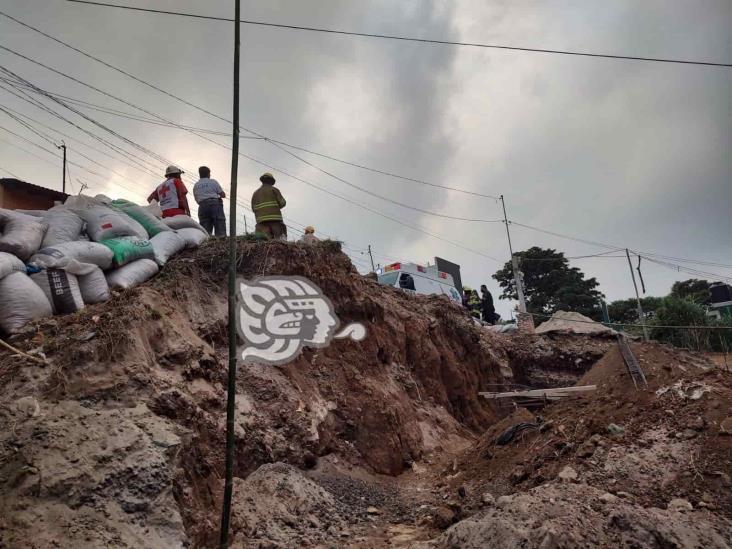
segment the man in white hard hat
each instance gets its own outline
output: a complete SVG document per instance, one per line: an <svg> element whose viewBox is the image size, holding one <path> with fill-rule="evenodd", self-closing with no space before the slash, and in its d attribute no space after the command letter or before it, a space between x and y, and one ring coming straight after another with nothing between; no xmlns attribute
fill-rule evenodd
<svg viewBox="0 0 732 549"><path fill-rule="evenodd" d="M171 165L166 168L165 174L166 180L159 185L148 198L148 202L155 200L159 203L164 218L184 214L190 216L190 211L186 196L188 191L181 179L181 175L184 173L178 166Z"/></svg>

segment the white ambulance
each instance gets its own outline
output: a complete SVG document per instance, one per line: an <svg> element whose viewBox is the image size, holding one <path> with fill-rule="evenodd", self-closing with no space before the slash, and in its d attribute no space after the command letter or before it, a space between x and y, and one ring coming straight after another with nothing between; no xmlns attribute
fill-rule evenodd
<svg viewBox="0 0 732 549"><path fill-rule="evenodd" d="M462 303L460 295L454 284L452 275L438 270L436 266L423 266L412 263L394 263L383 268L383 272L378 273L378 283L399 288L409 293L428 295L446 295L449 299L458 304Z"/></svg>

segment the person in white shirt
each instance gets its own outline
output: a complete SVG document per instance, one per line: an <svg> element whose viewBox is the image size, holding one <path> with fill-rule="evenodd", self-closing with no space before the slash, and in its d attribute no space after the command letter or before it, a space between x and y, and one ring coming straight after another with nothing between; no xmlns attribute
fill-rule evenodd
<svg viewBox="0 0 732 549"><path fill-rule="evenodd" d="M211 173L209 167L202 166L198 169L200 178L195 184L193 188L193 194L195 200L199 206L198 211L199 223L212 235L226 237L226 219L223 207L223 200L226 196L219 183L214 179L210 178Z"/></svg>

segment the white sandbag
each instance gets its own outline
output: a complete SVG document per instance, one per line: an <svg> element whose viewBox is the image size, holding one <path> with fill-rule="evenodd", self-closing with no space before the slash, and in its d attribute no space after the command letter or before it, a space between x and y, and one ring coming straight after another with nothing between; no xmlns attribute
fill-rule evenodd
<svg viewBox="0 0 732 549"><path fill-rule="evenodd" d="M52 315L52 308L43 291L26 274L16 272L8 275L0 281L0 328L7 334L12 334L18 332L30 321Z"/></svg>
<svg viewBox="0 0 732 549"><path fill-rule="evenodd" d="M119 199L111 202L111 207L124 213L141 224L151 238L161 232L168 232L172 230L156 216L151 213L147 209L127 200Z"/></svg>
<svg viewBox="0 0 732 549"><path fill-rule="evenodd" d="M185 240L175 232L171 230L159 233L150 239L152 245L154 250L155 258L156 263L160 266L164 266L168 259L185 248L186 244Z"/></svg>
<svg viewBox="0 0 732 549"><path fill-rule="evenodd" d="M42 223L42 219L5 209L0 209L0 251L13 254L25 261L40 248L46 228L45 224Z"/></svg>
<svg viewBox="0 0 732 549"><path fill-rule="evenodd" d="M73 274L59 269L47 269L32 275L30 277L42 290L51 305L54 314L70 314L75 312L84 308L84 303L79 286L77 277Z"/></svg>
<svg viewBox="0 0 732 549"><path fill-rule="evenodd" d="M16 213L17 213L34 217L44 217L47 212L47 210L34 210L16 209L11 210Z"/></svg>
<svg viewBox="0 0 732 549"><path fill-rule="evenodd" d="M143 207L144 210L158 219L162 219L162 210L160 207L158 202L154 200L147 205Z"/></svg>
<svg viewBox="0 0 732 549"><path fill-rule="evenodd" d="M77 275L87 274L93 270L93 265L105 270L112 266L113 252L103 244L85 241L76 241L63 243L40 250L30 258L29 264L39 268L52 269L62 269Z"/></svg>
<svg viewBox="0 0 732 549"><path fill-rule="evenodd" d="M177 230L177 234L184 240L186 248L196 248L209 237L208 233L199 230L194 228L184 228Z"/></svg>
<svg viewBox="0 0 732 549"><path fill-rule="evenodd" d="M183 214L165 218L163 218L162 221L171 228L176 230L186 228L195 228L201 231L206 232L204 228L192 218L189 216Z"/></svg>
<svg viewBox="0 0 732 549"><path fill-rule="evenodd" d="M103 271L97 267L88 274L77 277L83 301L87 305L109 301L110 297L109 287Z"/></svg>
<svg viewBox="0 0 732 549"><path fill-rule="evenodd" d="M85 222L75 213L67 207L62 206L56 206L44 213L43 220L48 227L40 248L44 248L67 242L78 240L82 231Z"/></svg>
<svg viewBox="0 0 732 549"><path fill-rule="evenodd" d="M97 199L82 195L68 197L65 205L69 208L86 222L86 231L91 240L98 242L114 238L126 236L135 236L145 239L149 237L144 228L136 221L124 213L114 209Z"/></svg>
<svg viewBox="0 0 732 549"><path fill-rule="evenodd" d="M15 255L4 252L0 252L0 279L14 272L20 272L25 273L26 269L25 264Z"/></svg>
<svg viewBox="0 0 732 549"><path fill-rule="evenodd" d="M108 285L112 289L130 289L148 280L157 274L159 268L155 261L148 259L139 259L111 272L106 275Z"/></svg>

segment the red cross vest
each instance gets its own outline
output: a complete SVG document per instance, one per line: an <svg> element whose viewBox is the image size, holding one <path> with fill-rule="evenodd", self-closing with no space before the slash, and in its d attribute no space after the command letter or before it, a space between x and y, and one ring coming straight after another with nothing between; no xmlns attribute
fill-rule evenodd
<svg viewBox="0 0 732 549"><path fill-rule="evenodd" d="M180 196L179 198L175 178L169 178L158 186L157 191L159 199L159 205L162 211L172 209L180 209Z"/></svg>

